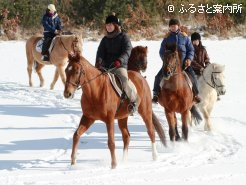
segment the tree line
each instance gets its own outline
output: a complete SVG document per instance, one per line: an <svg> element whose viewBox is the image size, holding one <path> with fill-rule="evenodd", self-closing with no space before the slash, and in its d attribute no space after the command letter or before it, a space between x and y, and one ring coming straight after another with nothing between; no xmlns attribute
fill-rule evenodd
<svg viewBox="0 0 246 185"><path fill-rule="evenodd" d="M246 8L246 0L162 0L6 0L0 0L0 27L2 31L14 29L11 24L16 24L23 29L41 29L41 19L49 3L55 4L57 10L63 21L64 25L68 27L85 26L93 30L101 28L104 23L106 16L111 12L116 12L116 14L120 19L123 27L127 30L133 33L138 31L142 31L146 34L152 34L147 32L154 32L149 28L162 24L167 24L167 20L172 17L179 18L182 22L189 21L201 24L205 27L209 28L216 32L225 27L232 27L239 24L245 24ZM215 10L217 5L227 8L226 12L217 15ZM204 4L204 12L197 12L200 6ZM181 13L181 9L186 9L186 12ZM173 10L169 10L170 6L174 8ZM209 13L206 12L207 9L211 9ZM228 8L233 8L233 13ZM236 5L238 5L238 11L236 11Z"/></svg>

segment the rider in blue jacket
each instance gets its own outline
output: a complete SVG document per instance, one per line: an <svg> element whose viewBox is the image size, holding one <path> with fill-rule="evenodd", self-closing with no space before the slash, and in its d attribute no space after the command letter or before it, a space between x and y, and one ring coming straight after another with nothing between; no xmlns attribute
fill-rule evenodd
<svg viewBox="0 0 246 185"><path fill-rule="evenodd" d="M198 102L202 101L201 100L198 95L197 81L195 75L195 74L191 66L190 66L194 56L194 49L190 39L189 38L186 33L180 31L179 27L180 25L179 21L176 19L170 19L169 24L169 31L165 36L161 44L160 50L159 53L162 60L163 61L164 61L165 55L165 48L167 44L169 44L176 43L178 50L181 55L182 63L183 61L182 67L189 75L193 79L191 79L193 86L192 90L193 90L194 97L194 101L198 103ZM156 103L158 102L158 96L160 92L160 83L163 76L163 72L162 67L155 77L154 87L153 92L153 102Z"/></svg>
<svg viewBox="0 0 246 185"><path fill-rule="evenodd" d="M49 61L49 54L48 50L53 38L57 35L61 33L62 28L61 23L61 21L56 11L56 9L54 5L53 4L49 4L45 14L43 15L42 22L44 29L44 33L43 31L44 37L44 38L42 50L41 54L43 55L42 60L45 61Z"/></svg>

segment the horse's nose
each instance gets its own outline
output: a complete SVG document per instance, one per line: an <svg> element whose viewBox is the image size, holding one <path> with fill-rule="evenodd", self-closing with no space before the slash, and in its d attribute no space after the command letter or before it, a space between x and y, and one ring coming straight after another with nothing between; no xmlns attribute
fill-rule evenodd
<svg viewBox="0 0 246 185"><path fill-rule="evenodd" d="M171 74L171 72L169 71L167 71L167 76L170 76Z"/></svg>
<svg viewBox="0 0 246 185"><path fill-rule="evenodd" d="M221 95L224 95L226 92L226 90L222 90L221 93Z"/></svg>
<svg viewBox="0 0 246 185"><path fill-rule="evenodd" d="M72 97L72 93L67 91L64 91L64 97L67 98L71 98Z"/></svg>

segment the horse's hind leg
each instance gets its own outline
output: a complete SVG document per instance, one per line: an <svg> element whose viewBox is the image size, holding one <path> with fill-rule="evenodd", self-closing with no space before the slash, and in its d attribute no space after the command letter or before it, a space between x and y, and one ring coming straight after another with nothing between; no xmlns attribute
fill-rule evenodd
<svg viewBox="0 0 246 185"><path fill-rule="evenodd" d="M152 112L151 110L147 112L142 111L141 107L139 110L139 114L142 116L143 120L145 123L147 130L147 132L151 141L152 149L152 156L153 160L157 160L158 155L156 147L155 139L155 135L154 126L152 120Z"/></svg>
<svg viewBox="0 0 246 185"><path fill-rule="evenodd" d="M56 68L53 80L50 86L50 89L53 90L56 83L59 77L59 72L57 68Z"/></svg>
<svg viewBox="0 0 246 185"><path fill-rule="evenodd" d="M42 75L42 69L44 66L44 65L37 62L36 64L36 68L35 69L39 77L40 81L40 87L43 87L44 85L44 79Z"/></svg>
<svg viewBox="0 0 246 185"><path fill-rule="evenodd" d="M118 124L122 134L122 138L124 143L123 154L123 161L127 161L128 148L130 140L130 134L128 129L127 124L128 117L127 117L123 119L120 119L118 120Z"/></svg>
<svg viewBox="0 0 246 185"><path fill-rule="evenodd" d="M76 155L79 141L80 137L94 122L94 120L92 119L90 119L83 115L80 121L80 123L78 128L75 132L73 136L73 142L71 158L71 165L75 165L76 163Z"/></svg>
<svg viewBox="0 0 246 185"><path fill-rule="evenodd" d="M27 69L29 80L29 86L32 87L33 86L32 79L32 71L34 62L34 58L32 56L28 56L28 55L32 55L28 53L27 56Z"/></svg>

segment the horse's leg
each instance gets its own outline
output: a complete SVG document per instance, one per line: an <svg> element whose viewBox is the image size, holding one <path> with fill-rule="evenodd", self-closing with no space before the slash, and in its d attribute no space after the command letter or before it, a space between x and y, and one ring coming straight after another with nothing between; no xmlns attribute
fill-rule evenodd
<svg viewBox="0 0 246 185"><path fill-rule="evenodd" d="M205 120L204 130L207 131L211 131L210 117L208 116L210 116L209 112L204 108L206 107L203 107L199 109L201 110L201 111Z"/></svg>
<svg viewBox="0 0 246 185"><path fill-rule="evenodd" d="M117 165L115 153L115 145L114 130L114 119L112 118L113 119L109 119L106 123L107 130L108 134L108 147L110 151L111 155L111 168L114 169L115 169Z"/></svg>
<svg viewBox="0 0 246 185"><path fill-rule="evenodd" d="M152 120L152 112L151 110L149 111L148 112L143 110L142 107L139 107L139 113L143 119L143 120L145 123L147 130L147 132L151 141L152 149L152 156L153 160L157 160L158 156L157 149L156 150L155 135L154 126Z"/></svg>
<svg viewBox="0 0 246 185"><path fill-rule="evenodd" d="M123 152L123 161L127 161L128 148L130 140L130 134L128 129L127 124L128 117L127 117L123 119L119 119L118 122L118 124L122 134L122 138L124 143Z"/></svg>
<svg viewBox="0 0 246 185"><path fill-rule="evenodd" d="M36 68L35 68L40 80L40 87L43 87L44 85L44 79L42 75L42 69L44 66L44 65L37 62L36 66L37 64Z"/></svg>
<svg viewBox="0 0 246 185"><path fill-rule="evenodd" d="M59 72L57 68L56 68L53 80L50 86L50 89L53 90L56 83L59 77Z"/></svg>
<svg viewBox="0 0 246 185"><path fill-rule="evenodd" d="M31 55L31 53L27 53L27 69L29 80L29 86L32 87L33 86L32 79L32 70L34 62L34 59Z"/></svg>
<svg viewBox="0 0 246 185"><path fill-rule="evenodd" d="M177 120L176 114L174 114L175 120L175 130L176 136L175 137L175 141L179 141L180 140L180 136L178 131L177 124L178 123Z"/></svg>
<svg viewBox="0 0 246 185"><path fill-rule="evenodd" d="M188 139L188 124L189 114L189 110L186 111L181 114L182 126L182 136L185 140L186 142Z"/></svg>
<svg viewBox="0 0 246 185"><path fill-rule="evenodd" d="M57 68L58 71L62 81L65 86L66 81L66 77L64 69L64 66L62 65L58 65Z"/></svg>
<svg viewBox="0 0 246 185"><path fill-rule="evenodd" d="M171 141L175 141L176 134L175 127L175 113L173 112L169 112L165 111L166 117L169 127L169 133L170 139Z"/></svg>
<svg viewBox="0 0 246 185"><path fill-rule="evenodd" d="M95 120L88 118L87 117L83 115L80 121L79 127L78 127L73 136L73 142L71 158L71 165L75 165L76 163L76 156L79 140L81 135L93 124Z"/></svg>

